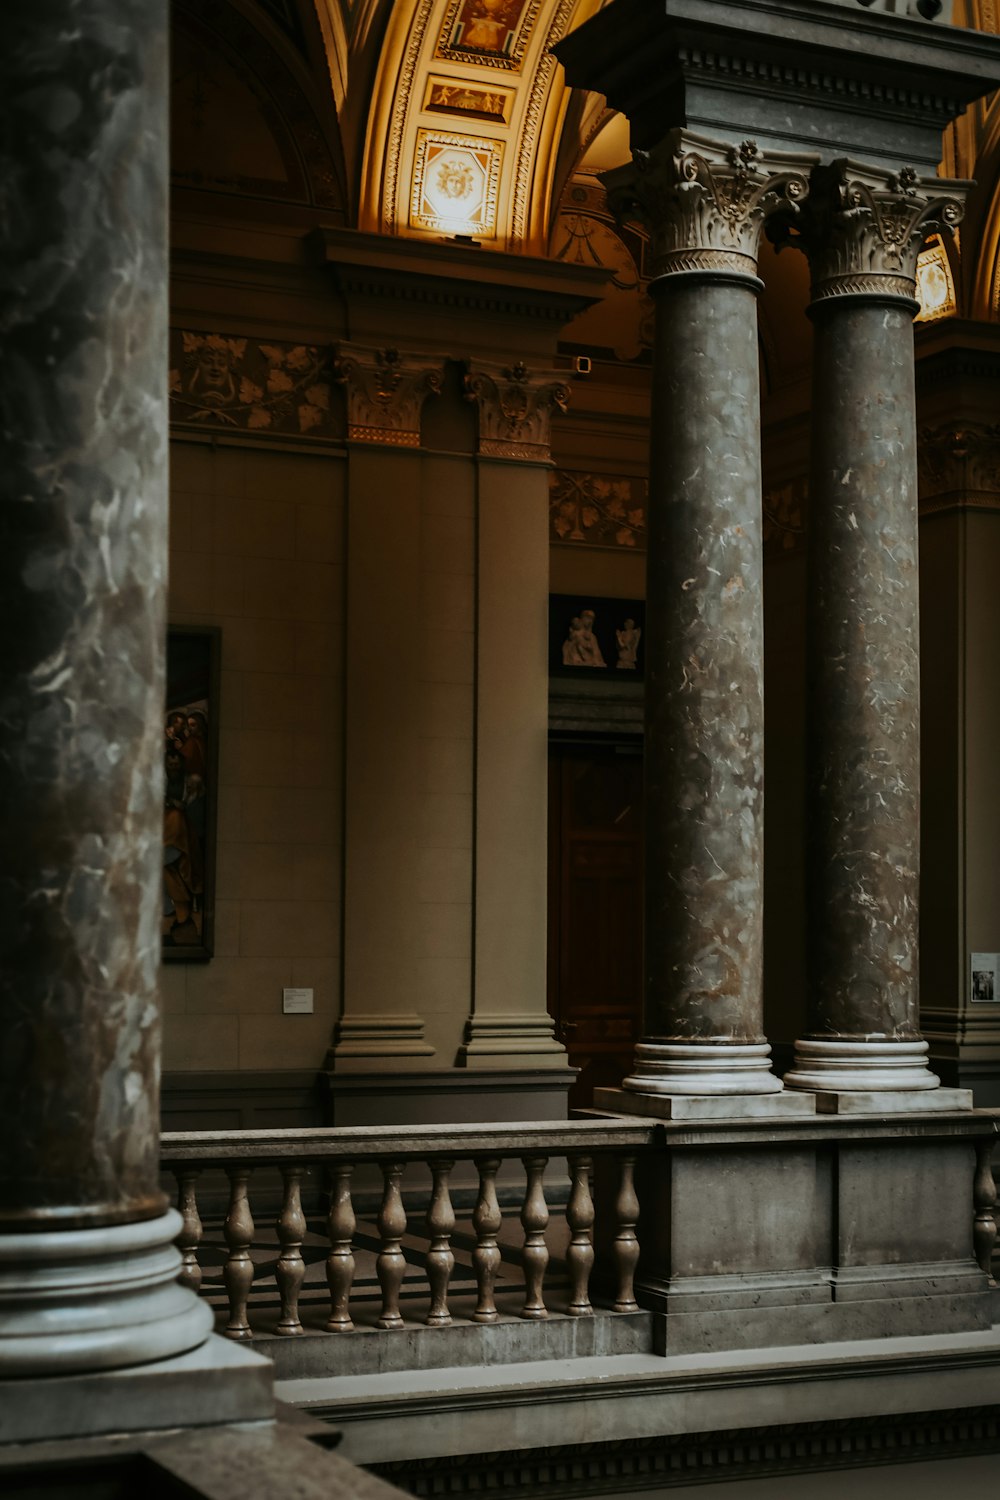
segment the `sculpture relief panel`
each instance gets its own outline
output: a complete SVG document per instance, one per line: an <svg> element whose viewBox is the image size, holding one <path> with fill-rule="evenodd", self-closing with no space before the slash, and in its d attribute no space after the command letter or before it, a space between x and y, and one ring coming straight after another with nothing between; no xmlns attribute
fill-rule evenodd
<svg viewBox="0 0 1000 1500"><path fill-rule="evenodd" d="M519 70L530 35L541 6L541 0L453 0L448 8L439 38L436 56L453 61L470 62L496 68Z"/></svg>
<svg viewBox="0 0 1000 1500"><path fill-rule="evenodd" d="M502 143L493 139L472 137L421 129L418 133L412 185L409 221L412 227L449 233L493 237L496 232L498 186L503 149Z"/></svg>
<svg viewBox="0 0 1000 1500"><path fill-rule="evenodd" d="M328 348L279 341L267 342L230 334L174 329L170 335L170 413L171 423L271 435L294 435L326 439L342 436L342 424L332 403L332 372Z"/></svg>

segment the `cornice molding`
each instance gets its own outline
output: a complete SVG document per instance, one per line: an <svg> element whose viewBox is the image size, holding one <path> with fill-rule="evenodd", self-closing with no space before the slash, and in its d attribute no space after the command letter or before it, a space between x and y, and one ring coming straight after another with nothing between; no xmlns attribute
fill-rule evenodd
<svg viewBox="0 0 1000 1500"><path fill-rule="evenodd" d="M564 412L568 406L570 391L561 371L550 370L532 371L522 360L509 365L477 360L470 362L465 379L466 399L477 403L479 415L478 455L484 457L539 463L550 463L550 432L552 412Z"/></svg>
<svg viewBox="0 0 1000 1500"><path fill-rule="evenodd" d="M423 404L428 395L441 393L444 374L444 357L403 352L391 347L381 348L341 342L334 347L333 378L345 385L348 414L348 440L413 448L420 447L420 421Z"/></svg>
<svg viewBox="0 0 1000 1500"><path fill-rule="evenodd" d="M631 164L601 175L612 211L621 219L638 217L649 229L651 261L655 278L685 273L737 275L754 278L761 233L766 220L779 210L792 219L809 192L808 173L818 159L814 156L762 152L754 140L748 139L734 146L675 129L653 151L635 151Z"/></svg>

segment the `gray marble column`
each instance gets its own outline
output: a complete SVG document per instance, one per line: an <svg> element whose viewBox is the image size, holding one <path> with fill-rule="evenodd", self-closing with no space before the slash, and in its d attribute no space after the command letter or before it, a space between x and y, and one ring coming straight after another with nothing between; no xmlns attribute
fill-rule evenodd
<svg viewBox="0 0 1000 1500"><path fill-rule="evenodd" d="M733 148L679 132L608 180L613 200L643 216L651 229L655 268L656 327L649 510L645 762L646 868L644 1036L624 1088L635 1094L671 1096L742 1096L780 1093L762 1028L763 668L760 438L756 257L762 224L777 207L791 212L805 194L809 160L762 155L752 141Z"/></svg>
<svg viewBox="0 0 1000 1500"><path fill-rule="evenodd" d="M817 173L799 244L810 255L815 348L809 526L807 891L810 1032L798 1042L787 1086L834 1094L921 1093L938 1088L919 1029L918 964L919 832L919 602L917 480L913 334L916 257L925 234L960 217L960 196L948 196L951 184L920 183L914 173L870 170L850 164Z"/></svg>
<svg viewBox="0 0 1000 1500"><path fill-rule="evenodd" d="M166 545L166 6L156 0L47 0L10 9L0 50L0 172L6 199L0 226L0 422L3 494L0 564L0 1377L99 1369L163 1358L203 1343L211 1321L207 1308L176 1282L178 1214L168 1210L158 1184L159 1015L157 993L162 834L163 676Z"/></svg>

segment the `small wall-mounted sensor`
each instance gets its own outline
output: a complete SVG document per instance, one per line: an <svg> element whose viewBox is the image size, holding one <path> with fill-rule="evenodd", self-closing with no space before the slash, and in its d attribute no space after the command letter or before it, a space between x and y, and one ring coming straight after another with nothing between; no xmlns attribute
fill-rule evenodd
<svg viewBox="0 0 1000 1500"><path fill-rule="evenodd" d="M314 992L312 988L283 988L283 1014L314 1014Z"/></svg>
<svg viewBox="0 0 1000 1500"><path fill-rule="evenodd" d="M592 370L592 359L588 356L577 356L574 363L575 373L579 376L587 376L591 374Z"/></svg>

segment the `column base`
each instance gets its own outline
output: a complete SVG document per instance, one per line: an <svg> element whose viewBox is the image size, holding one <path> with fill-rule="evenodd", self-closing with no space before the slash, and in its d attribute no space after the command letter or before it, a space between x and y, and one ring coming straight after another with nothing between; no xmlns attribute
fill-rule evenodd
<svg viewBox="0 0 1000 1500"><path fill-rule="evenodd" d="M928 1043L923 1039L896 1041L888 1037L860 1038L835 1036L826 1038L805 1038L796 1042L793 1065L784 1078L785 1088L832 1094L849 1093L927 1093L940 1088L940 1080L927 1066Z"/></svg>
<svg viewBox="0 0 1000 1500"><path fill-rule="evenodd" d="M182 1259L173 1242L182 1228L181 1216L173 1209L155 1219L96 1229L45 1231L0 1236L0 1380L130 1367L173 1357L206 1343L214 1320L209 1306L177 1281Z"/></svg>
<svg viewBox="0 0 1000 1500"><path fill-rule="evenodd" d="M520 1068L544 1068L563 1069L567 1067L566 1048L554 1037L554 1022L547 1012L523 1012L473 1013L467 1024L466 1039L459 1051L458 1064L471 1069L508 1068L514 1065Z"/></svg>
<svg viewBox="0 0 1000 1500"><path fill-rule="evenodd" d="M424 1038L424 1020L416 1013L377 1013L369 1016L344 1016L337 1024L334 1043L327 1055L325 1066L328 1070L369 1072L376 1066L384 1071L409 1070L413 1058L434 1056L435 1050Z"/></svg>
<svg viewBox="0 0 1000 1500"><path fill-rule="evenodd" d="M596 1088L594 1092L594 1107L614 1114L673 1120L693 1120L732 1119L745 1120L808 1116L816 1113L815 1096L802 1093L781 1092L755 1095L651 1095L611 1088Z"/></svg>
<svg viewBox="0 0 1000 1500"><path fill-rule="evenodd" d="M658 1096L754 1096L780 1094L783 1083L771 1072L770 1047L767 1043L741 1044L725 1042L666 1042L648 1041L637 1044L633 1073L624 1080L623 1088L630 1093Z"/></svg>

